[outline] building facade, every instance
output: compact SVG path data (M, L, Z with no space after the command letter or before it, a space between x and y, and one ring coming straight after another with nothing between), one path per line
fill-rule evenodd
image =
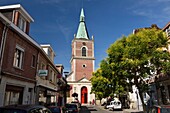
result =
M90 78L92 77L92 73L94 72L95 59L94 54L94 41L93 36L90 40L85 22L85 18L83 8L81 11L80 18L80 22L79 24L77 33L72 41L72 46L71 44L72 50L72 56L70 61L71 65L71 71L68 77L67 78L68 84L73 88L70 90L70 94L69 92L67 100L69 102L74 101L75 98L71 95L75 94L79 94L78 95L77 99L83 104L86 104L95 100L95 95L90 93L92 85L91 86Z
M149 100L153 101L153 104L160 105L170 105L170 77L167 73L167 75L161 73L156 75L152 77L150 77L147 81L147 82L150 86L149 94L151 99ZM166 33L167 37L170 38L170 22L166 24L161 30ZM170 45L166 48L162 48L163 51L167 51L170 52Z
M1 34L0 61L1 62L0 69L0 106L4 105L15 104L33 104L34 102L34 91L36 80L35 81L36 69L36 60L38 57L38 46L29 36L29 26L32 21L33 23L33 20L29 14L19 5L13 5L9 6L6 6L0 7L0 29L2 34Z
M65 79L62 75L62 69L59 70L54 63L55 54L52 48L49 44L45 45L40 45L32 39L29 34L30 23L34 21L31 17L20 4L15 4L17 5L0 6L0 106L15 104L42 104L47 105L52 103L55 104L64 105L66 99L65 96L66 89L67 83Z

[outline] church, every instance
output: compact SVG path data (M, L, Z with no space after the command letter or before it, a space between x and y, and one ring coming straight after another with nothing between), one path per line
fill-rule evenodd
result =
M72 46L72 53L70 61L71 65L71 69L70 73L67 78L68 83L71 87L72 88L68 94L67 95L67 101L68 103L75 100L74 99L73 94L75 94L77 95L76 100L77 98L79 102L83 104L88 104L93 101L95 100L95 94L91 94L91 87L92 87L90 79L92 76L92 72L93 74L95 66L94 47L94 40L93 35L90 40L90 37L89 37L85 21L84 11L82 7L80 15L80 19L78 28L77 32L74 36L74 38L72 41L71 48Z

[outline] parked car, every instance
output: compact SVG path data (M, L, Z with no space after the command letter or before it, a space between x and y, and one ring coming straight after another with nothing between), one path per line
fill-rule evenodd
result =
M112 110L122 110L122 105L120 101L118 100L115 100L111 101L109 105L106 106L107 109Z
M65 104L66 109L66 113L79 113L78 106L75 104Z
M63 113L61 111L63 110L58 106L48 106L47 108L53 113Z
M153 106L152 109L151 107L147 113L170 113L170 105L162 105L160 106Z
M80 103L77 101L73 101L70 103L75 104L79 107L77 108L81 108L81 103Z
M10 105L8 106L0 107L0 113L51 113L51 111L47 108L43 106L39 105Z

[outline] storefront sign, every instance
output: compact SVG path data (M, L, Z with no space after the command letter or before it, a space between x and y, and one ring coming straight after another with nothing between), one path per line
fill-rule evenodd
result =
M48 74L48 70L39 70L39 76L47 76Z

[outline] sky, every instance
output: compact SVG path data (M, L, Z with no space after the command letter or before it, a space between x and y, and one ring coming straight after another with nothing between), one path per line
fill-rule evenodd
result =
M17 4L21 4L24 9L30 14L34 21L30 26L30 36L39 44L50 44L52 47L56 55L54 62L56 64L63 64L65 71L70 71L71 47L71 42L74 38L74 34L76 34L79 23L80 12L82 7L84 9L86 26L90 37L94 36L95 58L95 70L97 70L101 61L107 57L107 50L110 46L112 44L117 40L123 36L127 36L132 33L134 29L138 28L149 27L153 24L157 24L158 27L163 28L170 20L170 0L0 0L0 6L7 5Z

